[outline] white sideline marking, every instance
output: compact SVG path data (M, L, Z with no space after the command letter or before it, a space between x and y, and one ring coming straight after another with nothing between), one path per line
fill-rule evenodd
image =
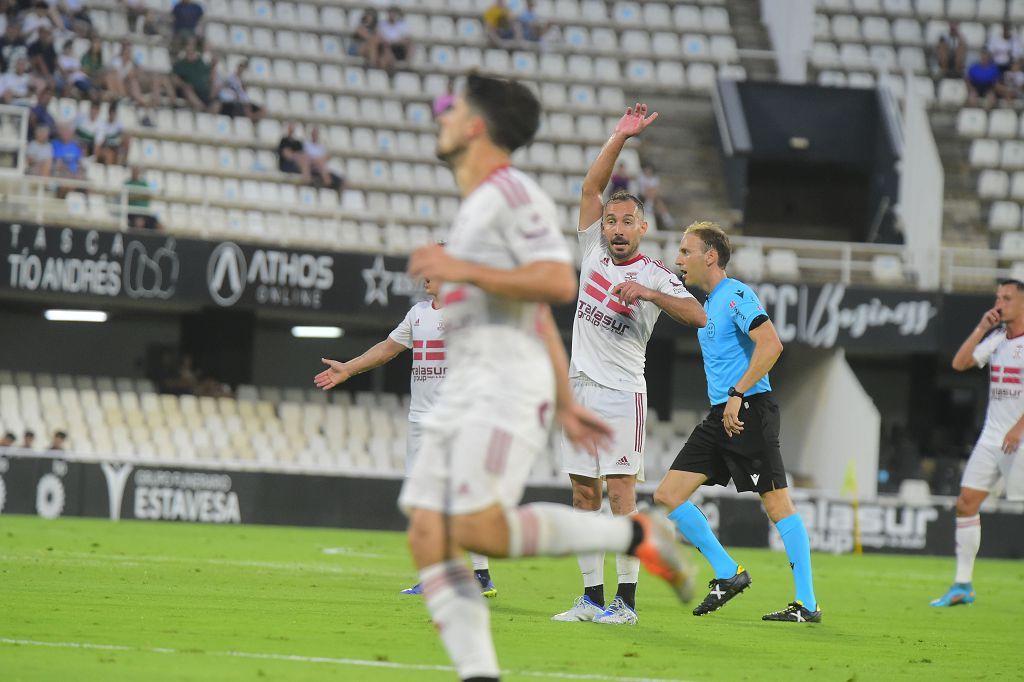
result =
M389 558L389 555L374 553L356 551L348 547L327 547L322 549L322 553L326 555L340 555L361 558L380 559Z
M324 657L231 651L223 652L206 652L198 655L208 655L263 660L269 660L304 663L319 663L335 665L421 671L454 672L454 667L441 665L402 663L385 661ZM134 651L154 653L182 653L175 649L163 648L136 648L123 645L100 644L81 642L51 642L6 638L0 638L0 644L93 650ZM688 682L685 680L660 678L622 677L608 675L534 671L516 671L502 670L502 675L569 680L591 680L607 682Z

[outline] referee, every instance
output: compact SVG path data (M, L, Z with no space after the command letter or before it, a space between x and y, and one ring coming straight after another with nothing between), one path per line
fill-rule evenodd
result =
M784 350L776 331L753 290L744 283L728 277L725 270L731 254L728 236L714 223L700 222L692 224L685 232L676 261L688 286L710 292L704 304L708 321L698 332L712 408L706 418L694 429L655 493L655 501L670 510L668 515L681 533L709 560L716 576L709 582L710 593L692 612L698 616L713 612L751 585L749 572L732 559L715 536L702 512L689 499L700 485L726 485L732 479L738 491L753 491L760 494L765 510L782 537L796 584L796 597L785 609L762 616L764 621L821 622L821 615L813 591L809 542L806 529L789 496L779 444L780 421L778 405L772 395L768 373Z

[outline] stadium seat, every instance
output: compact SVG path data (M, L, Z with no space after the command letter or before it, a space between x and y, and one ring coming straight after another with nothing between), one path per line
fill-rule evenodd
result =
M960 79L944 79L939 83L938 94L938 99L940 104L947 106L961 106L967 99L967 91L966 84Z
M978 193L981 198L986 199L1001 199L1007 196L1009 189L1009 175L1004 171L992 169L986 169L981 172L979 176L978 187Z
M1021 208L1018 203L1011 201L994 201L990 209L988 225L991 230L997 231L1018 230L1021 224Z
M984 21L997 22L1001 21L1005 18L1007 9L1006 4L1006 0L979 0L977 7L977 19Z
M1002 145L1000 160L1000 165L1002 168L1015 170L1020 169L1024 169L1024 142L1018 141L1005 141Z
M682 4L674 7L673 12L673 22L676 28L681 32L696 31L703 31L703 24L700 9L696 6Z
M884 13L892 17L900 16L898 17L913 16L914 10L911 0L884 0L883 5Z
M799 278L799 260L796 252L788 249L773 249L768 252L766 262L768 272L771 276L784 280L795 280Z
M975 18L977 10L977 0L949 0L946 14L950 19L963 20L967 20Z
M863 18L861 26L863 34L864 40L869 43L883 44L891 42L892 39L889 22L886 18L872 16Z
M924 42L921 25L919 22L911 18L899 18L892 22L892 33L894 42L898 44L907 45L920 45Z
M855 16L848 15L837 15L832 17L832 34L835 39L842 42L857 42L861 41L860 22Z
M1018 231L1011 231L1003 233L1000 239L1000 250L1002 256L1019 259L1024 257L1024 232ZM1017 208L1016 214L1019 221L1020 215L1020 206L1015 204Z
M959 111L956 125L958 134L967 137L983 137L988 129L988 117L986 113L983 109L975 108L964 108Z
M972 142L969 153L969 162L974 167L996 167L999 165L1000 151L999 144L996 140L981 139L977 139Z
M988 123L988 137L997 138L1012 138L1016 136L1018 127L1018 117L1014 111L1005 109L995 109L990 113Z
M1018 201L1024 200L1024 171L1016 171L1011 175L1010 190L1010 197Z

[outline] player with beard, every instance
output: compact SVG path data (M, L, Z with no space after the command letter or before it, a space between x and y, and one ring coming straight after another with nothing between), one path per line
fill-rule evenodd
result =
M605 203L602 196L625 142L645 129L658 117L656 112L647 115L647 105L639 103L625 112L584 179L577 232L582 253L581 274L570 359L570 378L574 399L612 425L614 434L610 445L600 448L596 458L564 439L561 445L563 469L571 479L573 508L583 514L600 515L604 483L613 515L629 515L636 510L636 482L644 480L644 436L647 409L645 371L646 347L662 310L682 324L703 328L707 318L701 305L665 265L640 253L640 242L648 228L641 199L624 191L616 191ZM616 556L618 583L615 597L605 610L604 595L604 553L578 555L584 589L571 608L552 617L553 621L591 621L604 624L635 624L639 560L621 553Z
M473 577L460 559L463 549L495 557L553 556L596 551L622 552L638 556L649 570L666 579L682 599L690 598L690 574L670 530L642 512L630 517L589 517L560 504L540 503L518 506L534 458L546 446L551 420L557 420L571 441L594 452L611 434L609 427L573 399L569 386L567 357L548 305L573 301L577 285L570 252L560 230L555 204L532 179L509 165L511 153L531 141L539 126L540 106L533 94L521 84L471 74L452 107L439 116L438 155L451 166L463 200L454 220L447 249L434 245L417 250L410 259L409 274L442 282L448 373L434 408L424 421L423 446L400 495L400 506L410 516L409 545L420 576L429 613L461 680L497 681L499 670L490 630L489 612Z

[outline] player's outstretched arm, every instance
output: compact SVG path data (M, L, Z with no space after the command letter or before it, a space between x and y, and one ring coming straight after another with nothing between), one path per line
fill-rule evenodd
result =
M636 282L625 282L615 286L610 293L619 299L623 304L630 306L640 300L650 301L678 322L690 326L701 328L707 324L707 317L703 306L693 297L680 298L642 285Z
M614 167L624 145L629 138L640 133L658 117L657 111L647 115L648 106L644 103L637 103L635 106L628 108L585 176L582 187L578 230L584 230L601 218L603 207L603 194L613 173Z
M952 368L957 371L963 371L977 367L977 362L974 357L974 350L987 334L1001 322L1000 313L993 307L984 313L979 323L965 340L955 355L952 361Z
M736 391L743 393L752 387L771 370L783 351L783 345L774 326L770 320L766 319L763 323L747 333L755 345L747 370L735 384ZM738 415L742 400L737 397L730 397L723 412L723 425L729 436L737 434L743 430L743 422L739 420Z
M597 456L598 448L611 442L612 429L597 416L577 403L573 397L568 377L569 364L567 354L550 309L546 308L541 323L544 337L555 375L556 385L556 398L555 415L566 435L571 442Z
M356 358L347 362L343 362L322 358L323 364L327 365L327 369L318 374L314 378L315 385L324 390L328 390L346 381L356 375L385 364L407 349L404 345L400 344L389 337L378 343Z
M578 281L572 265L555 261L534 261L513 269L495 268L454 258L442 246L432 245L417 250L411 257L409 263L409 274L415 277L452 283L472 284L491 294L517 300L550 303L569 303L574 301L578 292Z

